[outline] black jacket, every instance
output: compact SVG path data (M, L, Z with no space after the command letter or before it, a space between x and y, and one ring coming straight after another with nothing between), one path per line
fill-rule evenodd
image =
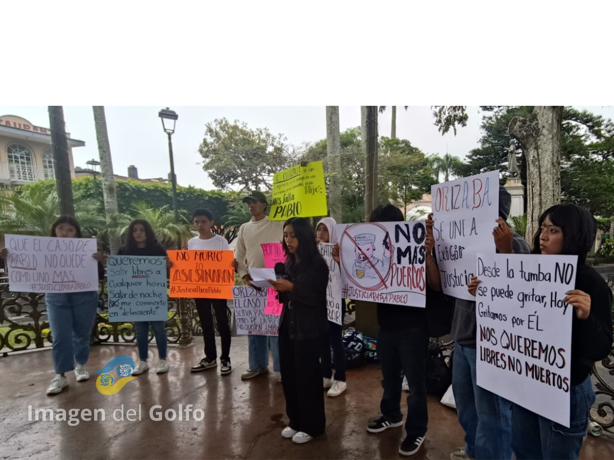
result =
M327 292L329 269L323 258L319 254L307 266L300 262L294 266L287 266L287 279L293 283L293 290L287 293L280 293L280 300L283 304L279 330L281 334L286 332L292 340L303 340L317 338L328 333Z

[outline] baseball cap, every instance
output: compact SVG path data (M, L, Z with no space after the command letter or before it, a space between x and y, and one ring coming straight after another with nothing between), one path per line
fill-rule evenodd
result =
M262 192L258 191L252 191L249 196L244 197L242 200L243 204L251 200L254 201L259 201L268 204L266 197Z

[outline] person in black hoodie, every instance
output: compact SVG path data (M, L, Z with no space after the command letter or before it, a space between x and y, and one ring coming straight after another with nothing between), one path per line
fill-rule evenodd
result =
M279 348L281 376L289 424L282 432L282 436L299 444L305 443L324 432L326 423L320 357L327 345L328 325L327 302L328 266L318 249L314 232L308 221L302 218L292 218L284 224L282 245L286 255L286 269L284 277L269 281L279 293L279 299L283 305L279 329Z
M409 388L407 399L407 418L405 422L406 436L399 449L400 455L409 456L418 452L424 441L427 430L428 420L426 377L426 365L428 354L429 336L438 337L450 332L451 313L445 311L447 301L441 292L441 282L435 258L432 252L434 241L432 233L432 220L426 222L427 234L425 240L426 254L425 258L426 278L426 308L418 308L405 305L377 304L379 328L377 351L382 370L382 381L383 393L380 405L380 410L382 415L369 421L367 427L368 433L379 433L391 428L403 426L403 417L400 404L402 391L403 373L407 379ZM369 222L399 222L404 220L402 212L392 204L376 208L369 218Z
M565 427L514 404L512 412L512 448L518 460L532 459L577 459L585 436L587 432L589 411L595 400L590 375L593 363L607 357L610 352L613 340L611 311L612 303L612 293L605 281L594 269L586 264L586 257L596 237L597 226L594 217L587 211L575 205L564 204L551 207L540 216L538 230L535 235L533 254L578 255L578 262L575 289L568 292L564 301L575 308L572 322L570 408L570 428Z

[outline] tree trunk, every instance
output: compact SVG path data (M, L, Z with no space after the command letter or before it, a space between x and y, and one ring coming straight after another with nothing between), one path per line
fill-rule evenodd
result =
M72 179L70 169L70 161L69 157L63 110L63 106L48 106L52 141L56 185L60 208L59 211L61 215L69 215L74 217L75 214L72 190Z
M366 160L365 167L365 212L366 220L368 220L371 213L378 203L378 179L377 169L378 165L377 161L378 133L377 122L378 106L361 106L361 112L362 142Z
M396 133L397 113L397 108L396 106L392 106L392 114L391 133L391 139L395 139L397 138Z
M326 106L326 113L327 141L327 157L329 177L329 214L339 223L343 222L342 212L341 175L340 141L339 106Z
M520 141L526 156L527 168L527 227L525 238L530 243L537 229L540 214L551 206L560 203L561 188L560 171L561 143L562 106L536 106L530 117L514 117L509 124L509 133Z
M110 146L107 129L105 111L103 106L94 106L93 110L99 153L100 158L104 205L107 222L110 225L113 216L118 214L118 204L117 197ZM121 241L119 236L109 234L109 240L110 250L111 254L116 254L121 245Z

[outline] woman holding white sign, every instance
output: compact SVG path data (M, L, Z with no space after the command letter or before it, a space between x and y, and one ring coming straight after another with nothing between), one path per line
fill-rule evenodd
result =
M586 257L595 240L597 228L595 219L589 212L577 206L565 204L551 207L540 216L539 228L534 238L533 254L578 255L578 262L575 289L568 292L564 302L573 306L575 313L572 321L570 403L570 427L568 428L536 414L514 403L512 413L512 448L518 460L533 459L577 459L587 432L589 411L595 400L590 375L593 363L607 357L612 347L612 320L611 315L612 293L605 281L593 268L586 264Z
M91 333L94 325L98 303L98 290L82 292L48 293L44 296L52 339L52 356L55 372L55 376L47 390L48 396L60 393L68 384L66 373L74 370L77 382L82 382L90 379L86 364L89 358ZM78 221L73 216L60 216L52 225L50 236L58 238L84 238ZM8 258L8 251L5 247L0 254L3 259ZM104 277L104 268L99 264L99 278ZM103 254L95 253L93 257L100 262Z
M291 439L298 444L306 443L314 437L324 433L326 425L320 358L327 344L328 324L327 301L327 291L329 267L319 252L313 230L308 221L302 218L295 218L287 221L283 227L284 237L282 244L287 257L284 277L269 281L279 293L279 299L283 306L279 329L279 348L282 382L289 424L281 433L284 438Z
M345 299L341 299L341 325L329 321L329 337L330 345L324 352L322 358L322 367L324 379L324 389L330 388L327 394L330 397L337 397L347 390L346 377L346 359L343 344L342 329L343 319L345 315ZM335 244L333 251L333 255L334 263L339 264L339 248L336 235L336 220L330 217L327 217L320 220L316 228L316 239L318 243L328 243ZM335 273L331 273L331 276L341 277L339 268ZM332 348L332 361L330 350ZM333 376L333 365L334 367L334 379Z
M149 329L150 325L153 330L158 350L159 358L158 368L156 373L160 374L168 372L169 368L167 360L167 336L165 326L165 321L140 321L134 323L136 331L136 338L139 356L139 360L132 374L138 376L150 368L147 362L148 356L148 351ZM127 233L127 240L125 245L119 249L117 255L140 256L159 256L167 258L167 267L170 268L172 263L168 258L166 250L158 241L151 225L148 221L141 219L136 219L130 223Z

